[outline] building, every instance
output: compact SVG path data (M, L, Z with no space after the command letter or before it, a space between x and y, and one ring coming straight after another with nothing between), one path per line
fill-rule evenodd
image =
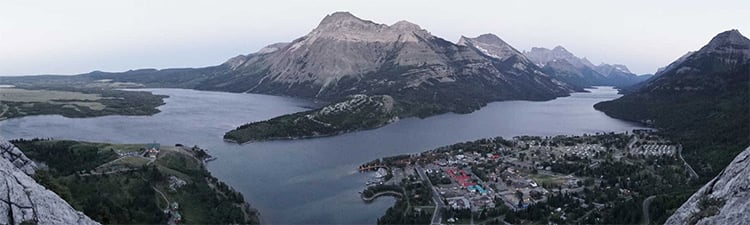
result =
M160 144L155 142L147 144L146 145L144 148L144 155L145 157L156 158L160 150Z

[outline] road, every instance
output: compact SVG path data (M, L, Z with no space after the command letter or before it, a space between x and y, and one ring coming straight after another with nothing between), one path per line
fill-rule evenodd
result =
M435 188L432 184L421 166L418 166L414 168L416 169L418 174L423 181L426 181L433 193L432 195L433 201L435 204L435 209L433 213L431 224L434 225L439 225L441 224L442 216L440 215L442 211L441 209L445 208L445 207L444 203L440 197L440 194Z
M628 143L627 147L627 151L632 151L633 149L633 145L638 142L639 138L638 140L638 135L633 135L634 138Z
M168 199L165 194L156 188L157 187L152 186L152 189L157 192L157 193L161 195L161 196L164 200L166 203L166 207L164 208L164 212L165 211L169 210L170 204L169 200Z
M382 191L384 192L379 192L368 198L368 197L361 196L364 201L372 201L377 198L384 195L389 195L394 196L403 197L403 193L402 192L390 191Z
M643 209L642 216L642 224L648 225L650 222L649 208L651 203L656 196L652 196L654 195L648 197L643 201L642 206L642 211Z
M683 148L682 147L681 143L677 148L678 155L680 159L684 164L691 178L695 178L696 179L700 177L698 175L694 170L686 161L683 157L681 153Z

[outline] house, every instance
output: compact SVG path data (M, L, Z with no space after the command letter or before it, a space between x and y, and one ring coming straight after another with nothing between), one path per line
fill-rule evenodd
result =
M155 142L153 143L145 144L147 145L143 148L145 149L144 154L145 157L156 158L160 150L160 144Z

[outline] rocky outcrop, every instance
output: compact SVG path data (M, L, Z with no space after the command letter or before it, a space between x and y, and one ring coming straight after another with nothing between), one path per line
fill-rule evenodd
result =
M99 224L75 209L53 192L38 184L30 175L33 175L36 165L30 160L17 148L7 141L0 139L0 179L0 224L19 224L23 222L33 222L37 224Z
M11 163L17 168L28 175L33 175L37 167L35 163L23 154L20 150L10 143L6 141L0 139L0 156Z
M704 186L694 194L667 220L666 224L670 225L693 224L698 224L707 225L712 224L721 225L744 224L750 223L750 147L737 156L719 175Z

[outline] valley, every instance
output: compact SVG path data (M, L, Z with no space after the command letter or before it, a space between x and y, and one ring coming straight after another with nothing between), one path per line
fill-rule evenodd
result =
M329 13L318 22L306 23L307 31L283 34L286 39L253 32L253 38L221 47L209 34L223 30L240 33L257 27L206 27L195 21L185 34L161 28L140 34L113 26L112 40L98 40L85 44L99 47L129 44L123 52L136 52L145 59L178 45L202 51L198 55L175 54L168 66L182 65L174 62L237 48L251 46L262 37L265 44L260 50L193 68L135 69L119 72L91 71L101 67L88 67L74 75L0 76L0 182L0 224L261 224L655 224L744 224L750 222L748 211L750 141L750 41L735 28L717 34L699 49L687 53L649 74L639 74L647 64L685 47L681 29L661 25L633 38L629 27L610 24L572 33L561 32L581 23L554 24L585 13L566 14L537 21L527 18L500 31L532 32L526 36L504 36L513 41L530 41L556 47L546 48L520 43L530 50L520 50L491 32L469 37L458 33L480 29L468 26L453 30L435 29L436 34L410 21L374 22L344 11ZM33 59L36 71L60 68L63 56L46 62ZM610 60L625 60L634 70L620 63L596 62L555 43L563 43L579 52ZM163 38L163 43L132 46L140 36ZM121 69L165 64L138 61L138 66L122 67L127 60L115 63ZM284 30L286 18L261 24ZM462 18L439 14L448 26ZM94 54L72 48L62 56ZM503 19L475 25L509 26ZM149 24L178 29L179 22ZM46 50L51 46L29 44L31 49ZM8 66L26 66L13 61L0 60ZM455 43L435 34L459 37ZM685 28L701 27L708 17ZM21 51L17 56L48 54ZM229 18L248 20L244 12ZM98 35L83 32L85 41ZM610 15L586 23L593 26ZM114 52L95 50L101 57ZM48 35L33 34L35 42ZM707 34L705 28L689 35ZM273 18L267 14L253 20ZM606 43L606 48L588 43Z

